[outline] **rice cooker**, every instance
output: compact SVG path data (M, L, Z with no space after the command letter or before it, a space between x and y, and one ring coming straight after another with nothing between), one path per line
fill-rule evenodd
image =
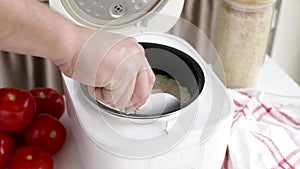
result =
M203 169L220 169L224 159L230 132L234 108L232 100L223 84L194 48L182 38L166 33L178 20L184 4L184 0L50 0L50 6L55 10L79 25L115 32L134 37L144 47L146 56L152 69L156 75L162 75L174 80L178 86L181 98L179 107L155 114L140 114L136 113L126 114L103 104L89 95L85 85L63 75L64 86L71 128L82 160L86 169ZM153 108L161 103L152 103ZM185 92L190 96L184 99Z

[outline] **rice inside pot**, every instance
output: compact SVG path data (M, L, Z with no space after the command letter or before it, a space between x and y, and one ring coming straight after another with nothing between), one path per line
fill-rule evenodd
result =
M175 80L166 76L166 75L157 74L155 75L156 79L152 92L153 93L160 93L165 92L163 93L168 93L176 97L180 103L182 105L191 99L191 95L186 87L181 86L178 81Z

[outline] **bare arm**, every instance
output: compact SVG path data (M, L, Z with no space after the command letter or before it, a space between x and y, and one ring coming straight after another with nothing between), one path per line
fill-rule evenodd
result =
M35 0L0 0L0 50L43 57L50 60L59 67L64 74L78 81L89 85L96 98L119 108L124 108L129 111L137 108L146 101L151 92L155 77L145 57L143 48L139 45L135 39L103 31L98 31L78 26L53 11L43 4ZM97 40L97 43L87 41L92 37ZM88 55L79 55L82 50L89 49L82 53ZM97 63L93 67L91 63ZM93 62L86 62L87 60Z
M43 57L52 61L58 65L71 62L65 62L75 55L87 39L94 31L77 26L50 9L46 5L35 0L0 0L0 49L6 51L37 56ZM76 36L79 32L81 36Z

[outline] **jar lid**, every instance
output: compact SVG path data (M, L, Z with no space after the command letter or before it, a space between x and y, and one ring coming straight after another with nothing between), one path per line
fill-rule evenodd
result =
M251 9L249 10L253 9L254 10L266 8L271 6L278 0L223 0L234 7L238 9Z

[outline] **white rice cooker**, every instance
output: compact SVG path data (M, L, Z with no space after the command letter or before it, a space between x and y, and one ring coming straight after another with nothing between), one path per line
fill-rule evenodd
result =
M175 80L180 85L186 88L191 97L182 104L178 108L157 114L125 114L104 105L90 96L86 90L86 86L63 75L67 106L72 131L83 162L86 169L220 169L224 159L230 132L234 108L233 103L223 84L190 44L176 36L166 33L176 22L179 17L184 4L183 0L50 0L50 6L57 11L74 22L84 26L103 29L135 37L144 48L146 56L155 74L163 74Z

